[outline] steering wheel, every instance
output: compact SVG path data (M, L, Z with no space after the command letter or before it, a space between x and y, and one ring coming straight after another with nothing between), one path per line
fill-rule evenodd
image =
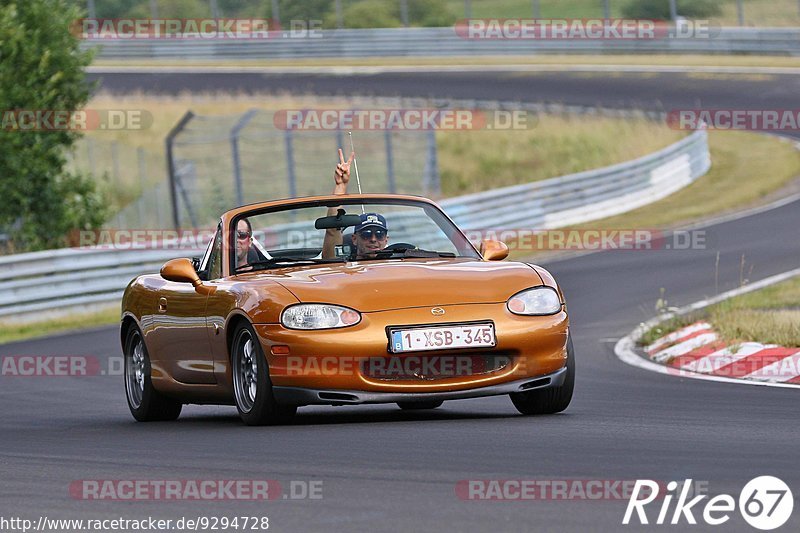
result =
M389 251L400 249L417 249L417 246L413 245L414 244L400 242L398 243L394 243L384 248L383 250L391 250Z

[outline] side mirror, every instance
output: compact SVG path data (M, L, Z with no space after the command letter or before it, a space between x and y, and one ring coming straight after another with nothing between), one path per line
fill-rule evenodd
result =
M509 254L509 250L506 244L500 241L490 240L481 241L480 252L484 260L491 261L499 261L506 258Z
M210 294L214 292L216 288L204 285L195 270L191 260L186 258L173 259L164 264L160 270L160 274L165 280L182 283L191 283L197 292L203 294Z

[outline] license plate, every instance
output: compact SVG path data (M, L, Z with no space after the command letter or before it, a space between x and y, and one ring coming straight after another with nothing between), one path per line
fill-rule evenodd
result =
M496 343L494 327L492 323L472 324L415 328L390 330L390 352L395 353L414 351L426 351L459 348L488 347L494 347Z

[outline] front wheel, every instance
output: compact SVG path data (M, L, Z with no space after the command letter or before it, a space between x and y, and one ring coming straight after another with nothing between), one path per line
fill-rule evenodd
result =
M575 373L575 359L571 336L567 343L567 369L564 383L559 386L519 393L510 394L511 400L519 412L526 415L554 414L565 410L569 405L573 396Z
M255 333L250 325L242 323L235 329L231 352L233 386L236 405L241 418L248 425L275 425L289 422L296 412L296 406L279 405L273 396L272 385L269 376L267 360Z
M138 327L134 325L129 328L124 346L124 372L127 402L130 410L135 419L142 422L176 420L182 411L182 403L166 397L153 388L151 377L151 367L148 353L143 341L143 337Z

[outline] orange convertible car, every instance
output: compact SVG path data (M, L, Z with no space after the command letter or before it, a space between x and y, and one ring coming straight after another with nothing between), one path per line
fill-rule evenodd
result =
M288 422L300 406L395 403L404 409L432 409L449 400L507 394L521 414L543 414L564 411L572 398L575 366L566 307L561 290L547 270L522 262L503 262L509 251L503 243L486 240L477 249L433 201L415 196L358 194L272 201L233 209L222 216L216 234L201 259L171 259L158 274L137 277L126 289L122 305L121 338L124 352L126 397L133 416L139 421L177 419L183 404L235 404L244 422L253 425Z

